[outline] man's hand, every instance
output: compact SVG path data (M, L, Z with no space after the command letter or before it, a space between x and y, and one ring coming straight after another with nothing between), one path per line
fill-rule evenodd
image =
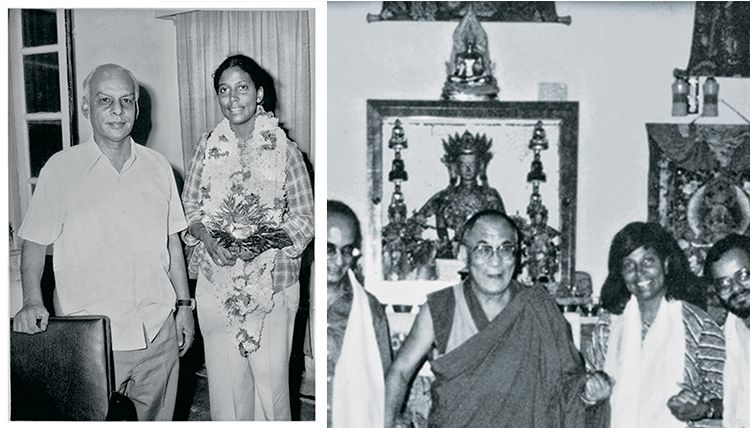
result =
M582 395L582 398L589 402L594 403L607 399L612 394L612 381L604 372L598 371L593 373L588 374Z
M24 305L14 317L13 326L13 331L16 332L31 334L42 332L46 330L48 324L49 314L42 304L38 303L30 303Z
M177 337L179 348L179 355L180 357L184 356L187 351L191 346L194 338L194 322L192 310L187 306L179 306L175 317L175 321Z
M699 420L707 416L710 410L709 404L702 401L700 396L693 391L687 389L683 389L676 395L670 398L667 403L668 406L673 415L679 420L685 422Z

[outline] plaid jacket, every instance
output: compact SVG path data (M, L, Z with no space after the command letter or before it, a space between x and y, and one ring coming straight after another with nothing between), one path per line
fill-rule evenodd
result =
M288 140L286 162L286 210L280 227L289 235L293 244L278 252L273 273L275 291L282 290L297 283L301 261L300 257L314 235L314 199L308 174L301 153L294 142ZM201 221L203 217L201 189L206 145L208 134L204 134L197 145L186 180L182 196L184 209L188 225ZM196 245L204 245L186 230L182 236L188 248L188 258L191 259L192 251ZM188 270L192 278L197 277L197 264L191 262Z

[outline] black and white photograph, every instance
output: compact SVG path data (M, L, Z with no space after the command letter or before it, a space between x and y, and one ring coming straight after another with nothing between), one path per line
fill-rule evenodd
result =
M750 2L642 1L557 2L248 0L206 1L63 2L57 5L11 0L7 11L7 119L7 123L8 309L5 420L45 424L63 421L254 422L254 426L305 426L345 428L750 428ZM326 270L314 261L323 259L322 233L326 234Z
M613 427L750 427L750 4L741 2L329 2L327 6L327 421L331 427Z
M10 305L9 419L16 421L325 421L315 410L313 326L313 238L315 228L313 182L315 151L315 7L256 9L247 1L235 9L110 9L8 9L8 164Z

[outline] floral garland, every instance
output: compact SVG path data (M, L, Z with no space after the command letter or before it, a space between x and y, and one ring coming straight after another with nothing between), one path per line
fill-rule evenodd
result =
M218 225L241 240L260 228L278 227L281 223L285 208L286 161L287 139L276 118L270 113L261 112L256 116L254 129L250 138L243 142L237 138L226 119L219 123L207 139L201 187L203 222L209 229ZM265 317L273 308L273 273L277 248L266 251L247 263L239 259L233 266L218 266L214 264L203 245L200 250L200 270L214 286L213 290L226 314L227 326L236 338L240 353L245 356L259 348Z

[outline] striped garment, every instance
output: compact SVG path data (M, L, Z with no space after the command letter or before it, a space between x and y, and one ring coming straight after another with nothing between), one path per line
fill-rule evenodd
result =
M722 398L723 390L723 373L725 353L724 335L721 329L705 311L689 303L683 302L682 309L686 337L684 382L695 390L703 391L707 398ZM604 313L599 318L592 334L592 340L584 351L587 367L590 371L603 368L608 344L612 314ZM690 422L686 426L698 428L722 426L720 420L702 420Z

